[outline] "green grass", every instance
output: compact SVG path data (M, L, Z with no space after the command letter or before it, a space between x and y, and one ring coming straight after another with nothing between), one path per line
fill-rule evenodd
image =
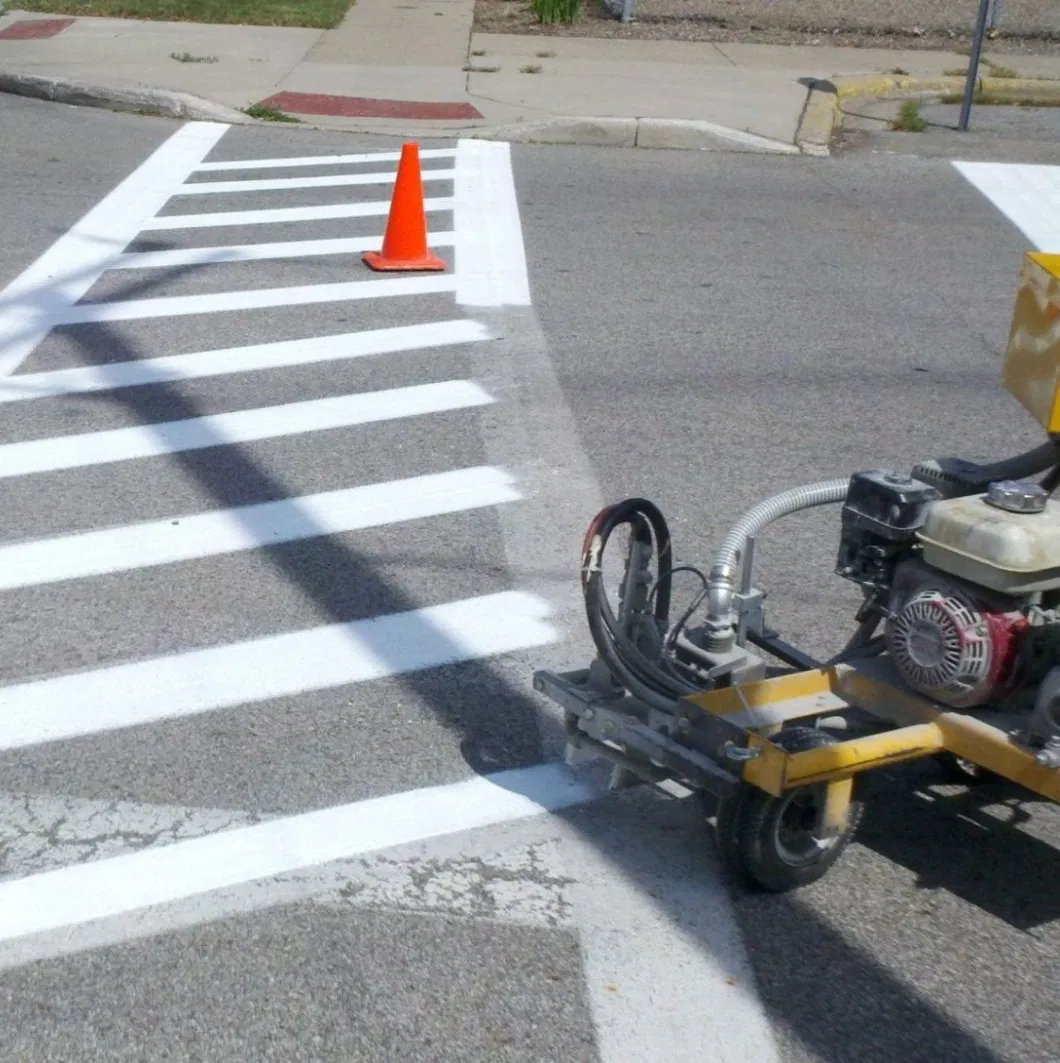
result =
M530 0L530 4L539 21L544 24L553 24L558 22L571 23L577 20L581 12L581 0Z
M1060 100L1028 97L1018 97L1007 96L1002 93L990 93L978 91L973 94L973 102L980 105L1005 106L1040 108L1053 108L1060 107ZM940 102L946 104L958 104L963 102L963 94L953 93L944 95L940 98Z
M1019 72L1012 68L996 64L986 57L982 57L980 75L986 77L992 77L1004 79L1016 79L1022 76ZM968 68L954 68L944 71L945 76L967 76Z
M244 113L253 118L266 121L296 123L300 122L300 119L277 109L257 104L252 104L242 109Z
M891 128L896 131L911 132L923 132L927 127L927 123L920 115L921 103L912 99L901 104L897 118L891 124Z
M261 25L291 27L329 28L338 24L350 6L350 0L19 0L17 8L28 11L83 16L99 16L168 21L189 21L207 23Z

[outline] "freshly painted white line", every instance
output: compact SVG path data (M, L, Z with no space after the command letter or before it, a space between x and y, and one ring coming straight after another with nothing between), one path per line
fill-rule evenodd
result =
M0 688L0 749L13 749L210 712L263 701L364 682L410 672L542 646L556 641L547 601L514 590L350 623L340 623L23 683Z
M374 330L128 361L0 378L0 403L193 379L409 351L480 342L491 338L484 325L467 319Z
M1022 232L1036 250L1046 252L1060 252L1060 166L967 162L954 162L955 168Z
M555 872L568 883L563 898L576 926L585 973L585 987L596 1030L595 1047L601 1063L778 1063L769 1021L756 997L753 968L747 961L725 883L710 846L690 845L685 814L672 802L659 801L641 791L610 813L545 824L549 839L569 834L563 865ZM578 540L586 514L604 503L532 305L477 310L496 338L487 348L472 348L474 376L497 394L518 393L519 403L500 403L491 410L491 431L484 437L488 463L517 471L526 501L497 510L510 572L517 584L540 586L543 573L554 569L554 542ZM498 178L489 179L490 165L465 154L461 142L456 168L464 173L456 219L458 300L491 305L529 298L518 213L510 183L507 196L497 197ZM574 580L551 580L548 592L557 629L574 634L537 659L549 668L574 668L585 664L584 608ZM551 758L564 752L559 712L546 704L540 715L558 726L541 728L542 747ZM475 185L484 184L494 192L476 204ZM212 904L209 916L216 917L221 905ZM64 947L57 934L52 949Z
M520 496L510 475L490 467L476 467L222 510L0 546L0 591L180 562L486 507L517 501Z
M439 293L456 290L457 282L455 275L447 273L417 276L264 289L257 289L194 295L80 304L64 309L48 319L52 326L238 311L254 309Z
M275 191L314 188L378 185L395 183L396 170L382 173L335 174L323 176L309 177L197 182L181 184L175 191L174 195L235 194L262 191ZM421 176L423 181L452 180L454 176L453 169L422 169Z
M372 153L282 158L250 159L202 163L194 168L198 171L239 171L263 169L278 169L327 166L334 165L353 165L367 163L397 162L400 158L400 152L377 152ZM456 150L452 148L444 149L420 149L419 154L421 160L451 158L456 155Z
M217 123L190 123L181 127L126 179L70 229L0 293L0 374L12 373L47 335L54 317L82 297L98 280L110 259L128 245L151 217L160 210L193 168L211 151L229 126Z
M239 226L254 224L284 224L310 221L387 216L391 205L386 201L286 208L276 208L215 213L169 215L155 218L139 227L145 231L150 231ZM425 198L425 211L432 212L452 210L455 202L451 197Z
M459 140L456 161L454 228L457 234L456 248L457 304L478 307L529 306L531 302L527 266L508 143L474 140Z
M155 268L167 268L332 255L350 255L372 250L379 250L383 236L343 238L191 248L121 254L108 267L117 270ZM452 232L430 233L430 244L434 247L452 246L455 238Z
M558 764L546 764L367 800L231 830L108 859L50 871L0 884L0 940L15 939L143 910L243 884L300 871L382 850L541 815L592 801L601 794Z
M481 406L495 401L480 386L468 381L447 381L423 385L319 399L155 424L0 445L0 478L5 478L96 465L258 440L269 439Z
M743 945L730 894L712 845L691 828L677 801L653 800L642 787L640 794L630 793L624 808L602 808L592 817L578 817L579 832L572 832L550 867L552 875L570 883L565 899L580 941L585 985L596 1029L595 1048L602 1063L781 1063L769 1018L756 993L754 969Z

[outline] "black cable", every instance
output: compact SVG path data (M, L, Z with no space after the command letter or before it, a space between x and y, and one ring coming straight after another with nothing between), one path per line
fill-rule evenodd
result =
M1040 486L1049 494L1052 495L1060 485L1060 464L1049 470L1040 482Z
M634 498L606 507L591 522L583 543L582 560L582 583L589 629L601 658L628 691L648 703L671 711L679 698L700 689L647 658L619 628L603 587L602 560L610 537L621 525L630 524L634 540L641 545L654 549L657 557L658 576L649 595L649 603L655 600L652 615L661 632L668 631L672 575L670 533L664 518L656 506L644 499Z

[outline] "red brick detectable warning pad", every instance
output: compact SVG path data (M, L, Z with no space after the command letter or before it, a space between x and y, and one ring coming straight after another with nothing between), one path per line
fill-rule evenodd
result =
M48 38L56 36L77 20L70 18L58 18L56 19L42 19L20 20L9 25L0 32L0 40L31 40Z
M297 114L320 115L343 117L425 120L481 119L481 113L469 103L448 103L405 101L291 92L281 92L266 99L259 101L259 105Z

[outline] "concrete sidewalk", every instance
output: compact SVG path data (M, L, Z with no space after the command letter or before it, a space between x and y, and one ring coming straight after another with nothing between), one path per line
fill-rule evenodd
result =
M358 0L342 24L330 31L77 18L57 27L54 18L11 10L0 19L0 75L34 75L114 90L157 89L194 95L238 111L257 102L300 116L313 125L412 136L493 133L514 140L548 137L557 141L795 152L796 135L812 79L900 71L931 78L966 62L954 53L481 34L472 32L473 0ZM1060 56L1035 56L1019 62L1023 76L1060 76ZM48 20L51 35L34 38L26 22Z

